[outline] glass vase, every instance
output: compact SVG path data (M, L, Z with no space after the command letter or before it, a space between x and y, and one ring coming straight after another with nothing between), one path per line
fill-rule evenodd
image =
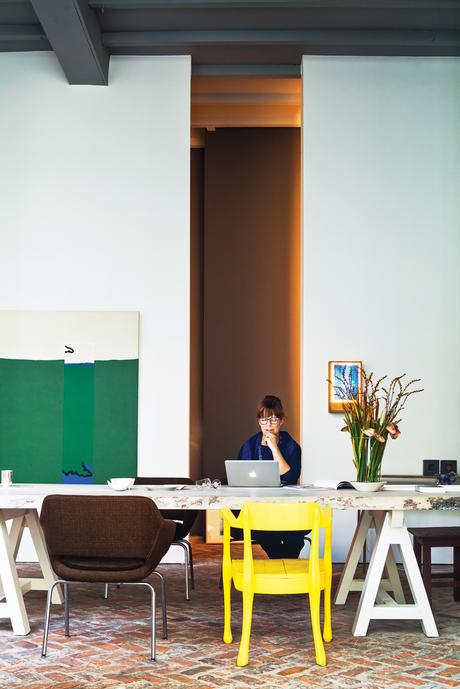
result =
M357 481L362 482L376 482L380 481L383 456L387 441L387 435L384 436L384 443L363 433L359 435L351 437L353 455L353 459L357 474Z

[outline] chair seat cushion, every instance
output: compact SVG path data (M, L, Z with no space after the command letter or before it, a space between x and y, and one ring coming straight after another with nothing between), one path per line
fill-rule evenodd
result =
M310 561L306 559L272 559L268 560L253 560L254 574L254 592L264 594L283 594L308 593L310 589L310 582L308 576ZM243 591L243 560L232 560L232 576L236 590ZM325 572L324 561L320 559L320 588L325 589Z
M127 571L137 569L141 567L145 564L145 560L134 558L90 558L63 556L59 559L63 565L69 568L80 570L99 571Z

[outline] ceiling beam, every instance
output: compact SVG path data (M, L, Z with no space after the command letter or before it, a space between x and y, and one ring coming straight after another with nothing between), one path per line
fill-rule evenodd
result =
M90 8L85 0L30 0L33 8L40 22L70 84L107 85L108 81L109 56L102 43L100 29L96 13Z
M244 30L209 30L145 31L104 32L102 38L104 45L109 48L164 48L169 46L172 50L178 46L217 46L222 45L235 47L244 46L315 46L374 47L388 46L423 47L441 46L460 49L460 31L402 30L320 30Z
M0 41L4 42L25 41L29 41L32 43L36 43L36 42L49 44L45 33L41 27L37 25L27 24L4 24L0 26Z
M296 64L206 64L202 65L192 63L192 76L233 76L286 77L300 77L300 63Z
M45 51L50 51L51 47L44 32L40 26L34 25L11 25L0 25L0 52L12 52Z
M274 8L289 9L361 9L376 10L383 9L408 10L433 9L437 10L458 9L460 4L459 0L414 0L373 0L89 0L89 6L95 9L117 9L122 10L187 8L194 9L198 8L203 9L221 8L238 9L245 8L270 9Z

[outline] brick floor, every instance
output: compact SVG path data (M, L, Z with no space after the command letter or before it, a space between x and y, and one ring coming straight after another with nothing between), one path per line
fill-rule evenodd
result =
M221 547L198 544L194 546L196 586L188 603L183 599L183 574L181 565L165 565L161 569L167 579L169 640L161 639L161 616L158 620L157 662L148 661L149 645L148 604L147 591L130 587L112 588L109 600L103 600L103 586L73 587L71 597L71 638L64 638L61 606L54 606L47 659L40 657L45 599L45 592L30 592L25 597L32 633L26 637L15 637L8 622L0 618L0 687L11 689L118 689L179 688L214 689L221 688L250 689L304 689L308 686L329 689L448 689L460 686L460 604L453 602L451 586L433 587L433 608L440 635L439 640L425 637L418 622L377 621L372 623L367 638L353 638L350 632L359 594L350 594L348 605L333 607L333 641L326 646L328 665L323 668L315 665L307 601L301 596L256 596L248 668L236 667L241 617L241 598L239 593L233 593L233 644L227 646L222 643L223 622L222 593L218 588ZM29 574L38 569L36 565L21 566L21 574ZM337 583L339 572L338 567L333 579Z

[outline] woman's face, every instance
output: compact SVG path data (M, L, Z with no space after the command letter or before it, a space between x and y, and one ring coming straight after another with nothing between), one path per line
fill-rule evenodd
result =
M263 434L272 433L278 435L281 427L284 423L284 419L280 419L276 416L272 410L264 410L264 415L258 419L260 428Z

